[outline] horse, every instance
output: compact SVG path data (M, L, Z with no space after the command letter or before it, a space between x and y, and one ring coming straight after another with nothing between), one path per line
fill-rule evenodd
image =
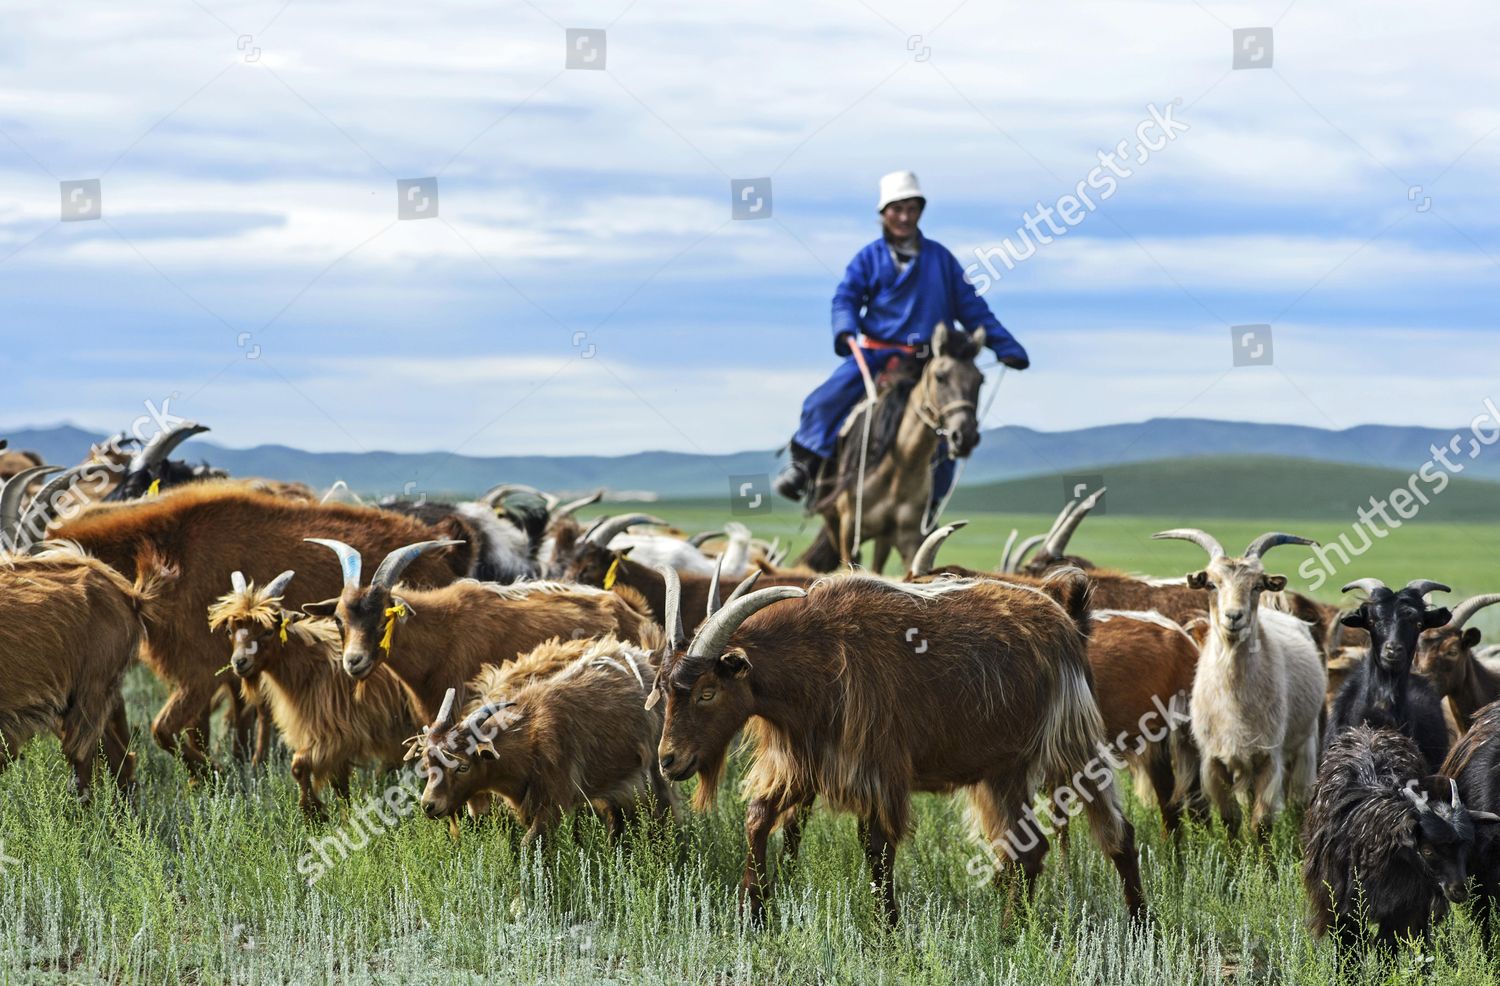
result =
M930 342L931 358L925 361L903 360L883 376L874 406L865 465L859 540L875 540L872 571L881 572L894 547L908 568L924 537L923 525L933 493L933 463L942 442L950 458L966 458L980 442L977 399L984 377L976 362L986 343L984 328L970 334L939 323ZM818 555L829 561L825 541L836 547L840 564L848 568L857 558L861 544L854 544L861 450L865 440L864 416L871 408L865 400L845 421L831 467L821 475L813 497L814 509L824 520L824 533L801 561L816 568Z

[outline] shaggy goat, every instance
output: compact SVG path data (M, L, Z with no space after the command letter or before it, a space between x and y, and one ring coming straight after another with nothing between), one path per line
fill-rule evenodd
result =
M552 637L575 638L615 633L624 639L637 640L652 621L644 601L637 594L548 582L523 582L507 586L465 580L433 590L401 585L402 574L423 556L445 548L447 541L423 541L396 549L386 556L367 585L361 585L361 554L352 547L332 539L310 539L337 554L345 577L339 597L302 607L310 615L336 617L342 633L344 670L353 678L364 678L383 663L403 683L420 722L433 722L447 689L459 689L485 665L512 661Z
M652 702L665 698L664 732L659 752L662 771L670 779L700 778L700 805L713 798L732 738L744 728L755 750L746 823L749 851L744 884L752 919L760 920L770 888L766 868L767 839L779 821L816 797L859 816L879 909L890 922L898 920L892 869L896 847L909 831L910 793L966 788L984 840L1018 858L1025 888L1031 890L1047 849L1045 834L1028 825L1027 804L1043 781L1071 778L1088 811L1095 838L1118 869L1132 916L1144 909L1132 828L1121 814L1111 771L1096 760L1104 728L1088 682L1086 584L1083 574L1069 570L1037 590L978 580L907 586L861 575L824 579L807 591L792 587L763 589L733 600L704 622L690 644L682 630L680 598L674 586L668 602L670 639L658 671ZM1015 845L1020 827L1033 837L1024 847Z
M1425 596L1432 591L1450 591L1446 585L1426 580L1415 581L1396 592L1374 579L1363 579L1345 586L1343 592L1361 588L1369 594L1365 602L1343 618L1344 625L1367 631L1372 641L1364 659L1352 669L1333 703L1324 743L1325 747L1342 732L1357 725L1391 728L1413 739L1426 761L1429 773L1437 770L1448 752L1449 738L1439 695L1425 679L1411 674L1413 658L1421 632L1445 626L1453 615L1445 608L1429 608Z
M232 574L233 589L208 608L210 628L226 633L232 643L231 667L241 678L257 680L257 690L264 694L274 723L292 750L291 772L299 787L301 809L313 817L322 817L325 811L317 791L331 780L337 795L348 799L351 768L367 761L390 769L401 764L406 740L418 726L399 682L389 671L378 670L360 683L352 680L337 666L341 638L333 622L310 618L281 604L295 573L287 570L263 587L247 581L239 571Z
M335 536L363 551L383 552L431 535L420 523L367 508L302 503L253 493L230 484L200 483L131 505L97 507L54 531L54 536L73 541L129 578L161 559L182 574L161 591L159 603L148 612L143 660L173 691L151 725L155 740L169 752L179 752L190 766L200 770L210 764L205 749L212 701L222 685L234 683L220 657L223 642L216 640L204 617L235 571L292 569L300 573L285 602L290 607L337 592L339 579L324 550L302 542L307 536ZM440 556L423 559L407 575L414 584L445 584L455 578L452 566ZM454 552L468 558L461 547Z
M1454 779L1429 773L1413 740L1393 730L1359 726L1346 731L1329 746L1318 774L1316 792L1304 822L1303 882L1311 906L1311 929L1319 936L1332 931L1344 947L1365 941L1367 924L1375 924L1375 942L1392 949L1400 938L1425 937L1434 923L1446 916L1449 902L1462 902L1467 896L1468 857L1474 844L1476 824L1488 829L1500 816L1466 808Z
M127 752L129 739L120 692L121 679L139 651L144 622L155 605L159 586L156 573L140 575L134 585L101 561L85 556L72 545L52 545L36 556L0 555L0 652L5 664L5 687L0 690L0 768L9 763L29 739L41 732L57 732L64 755L72 764L79 793L87 793L102 736L107 766L123 787L133 778L134 755Z
M1188 587L1211 590L1209 628L1195 675L1191 705L1192 733L1201 757L1201 785L1231 832L1239 829L1241 797L1252 801L1251 826L1263 838L1287 797L1302 801L1316 769L1319 721L1327 684L1321 654L1306 625L1291 616L1259 605L1261 593L1283 591L1287 578L1266 573L1261 560L1263 553L1279 545L1315 543L1289 534L1268 533L1252 541L1240 558L1228 556L1216 540L1198 529L1180 529L1155 534L1154 538L1189 540L1210 553L1208 568L1188 575Z
M1477 627L1464 628L1469 620L1482 609L1500 602L1500 593L1473 597L1452 608L1452 618L1444 625L1420 635L1413 663L1414 670L1429 682L1440 695L1445 696L1461 731L1469 729L1481 708L1500 698L1500 677L1480 660L1474 649L1481 640L1481 633Z
M412 747L428 780L421 800L428 817L452 816L464 802L486 793L503 796L527 829L526 842L547 834L565 812L590 803L602 810L613 834L623 831L640 803L650 804L659 818L675 808L675 794L658 771L655 754L661 735L661 714L642 708L651 671L649 650L606 636L592 640L550 641L503 669L489 667L469 685L476 697L460 723L455 706L455 691L450 688L437 718Z

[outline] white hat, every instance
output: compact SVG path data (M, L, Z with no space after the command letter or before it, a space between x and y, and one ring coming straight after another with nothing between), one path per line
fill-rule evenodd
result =
M919 186L917 177L912 171L898 171L884 175L879 181L879 202L876 212L880 212L891 203L910 198L921 198L925 205L925 198Z

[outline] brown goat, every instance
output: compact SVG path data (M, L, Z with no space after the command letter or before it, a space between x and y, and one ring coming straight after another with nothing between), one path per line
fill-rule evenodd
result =
M236 675L257 680L257 691L263 693L274 723L292 750L291 772L300 790L299 805L309 816L322 817L325 809L316 792L330 781L339 796L348 799L351 768L365 762L389 769L400 766L407 740L418 727L401 684L388 670L380 669L361 682L352 681L339 667L340 637L336 624L285 609L281 603L294 574L289 571L260 587L234 572L234 588L208 609L210 628L227 635L232 646L230 663Z
M133 778L134 755L130 753L119 684L138 651L145 621L156 603L159 584L154 574L142 574L133 585L105 564L66 545L54 545L36 556L0 555L0 653L5 659L5 685L0 695L0 766L7 765L34 734L56 731L61 738L63 753L73 766L78 792L86 794L102 736L108 767L123 787Z
M55 537L74 541L129 578L159 557L182 575L161 591L159 603L147 615L147 640L142 659L173 691L152 724L153 737L166 751L179 753L195 770L210 766L206 748L209 711L219 687L234 682L222 661L222 641L216 641L203 615L223 592L234 571L294 569L300 575L285 601L289 608L336 592L341 580L325 551L302 540L311 536L337 537L362 550L380 553L431 535L429 528L396 515L356 506L306 504L259 494L228 484L198 483L137 504L92 509L53 532ZM407 575L414 584L444 584L454 579L453 566L443 557L422 559Z
M1183 798L1195 782L1198 766L1190 732L1184 727L1200 648L1183 628L1157 613L1094 610L1088 653L1095 694L1111 749L1133 769L1138 793L1146 800L1154 799L1162 813L1164 829L1170 834L1178 832Z
M1483 638L1477 627L1464 627L1482 609L1500 602L1500 594L1488 594L1471 598L1453 607L1451 619L1445 626L1421 633L1412 668L1424 678L1444 697L1461 734L1471 727L1479 710L1500 698L1500 677L1477 658L1474 649Z
M863 576L825 579L806 592L789 586L760 590L726 603L687 644L673 599L672 640L662 660L653 699L667 701L660 757L662 772L676 781L698 774L700 805L713 798L732 738L744 727L754 749L746 827L750 849L743 885L753 920L761 919L768 888L766 842L779 820L816 798L859 816L879 906L889 922L898 919L892 874L896 845L908 834L910 793L968 788L974 816L986 842L1018 859L1025 888L1031 891L1047 849L1046 837L1026 819L1028 802L1044 780L1070 781L1090 817L1095 838L1119 871L1130 913L1139 917L1144 907L1132 828L1121 813L1111 770L1095 758L1104 727L1089 684L1087 582L1081 572L1062 571L1039 590L985 580L903 585ZM1017 828L1035 838L1016 848ZM783 598L796 600L757 613Z
M547 834L564 813L590 803L602 811L613 835L625 830L640 803L649 804L659 819L674 811L677 797L656 766L656 749L661 737L661 713L643 708L651 669L649 649L606 636L592 640L550 641L502 668L489 666L469 684L476 697L460 723L450 690L438 717L417 744L428 781L421 802L429 818L452 816L465 802L483 793L503 796L527 830L527 843Z
M445 542L424 541L391 551L366 587L360 583L361 555L348 545L329 539L316 539L339 556L346 577L340 596L302 607L311 616L336 616L342 630L344 671L361 679L383 663L403 682L419 721L433 722L448 688L460 689L485 665L509 662L555 636L569 639L615 633L624 639L639 639L652 622L645 600L626 588L616 592L561 583L525 582L503 585L465 580L435 589L408 588L400 583L405 569L431 552L442 549Z

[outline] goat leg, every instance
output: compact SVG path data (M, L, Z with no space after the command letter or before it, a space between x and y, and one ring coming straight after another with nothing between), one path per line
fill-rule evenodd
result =
M767 847L769 838L779 818L775 798L756 798L747 805L745 827L748 845L748 855L742 882L742 895L751 925L758 927L764 926L764 905L771 892L771 881L767 866Z
M899 920L899 916L894 887L894 861L896 846L877 816L872 815L862 821L860 828L866 855L872 873L872 883L882 915L889 926L895 929Z
M205 728L207 715L216 685L211 679L206 683L196 683L180 686L171 694L152 722L152 735L158 745L169 754L180 755L190 769L200 775L213 765L200 745L193 727Z
M293 777L299 788L299 807L310 820L322 822L327 816L327 811L318 795L311 761L301 750L292 756L290 768Z
M268 708L264 704L256 705L256 735L255 746L252 758L252 765L261 767L269 756L273 740L273 720Z

